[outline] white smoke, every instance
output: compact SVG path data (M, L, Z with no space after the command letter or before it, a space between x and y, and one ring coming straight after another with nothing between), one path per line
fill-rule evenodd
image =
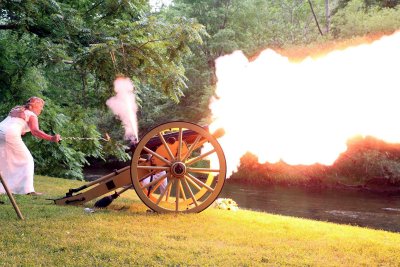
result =
M114 82L114 90L116 93L116 95L107 100L106 104L121 121L125 130L124 138L133 142L138 140L138 134L137 115L136 117L137 109L137 105L135 99L134 88L133 84L129 78L123 77L118 77Z
M310 57L298 62L292 62L287 58L270 49L264 51L253 61L248 60L241 51L216 59L216 72L218 79L216 94L220 97L210 105L216 120L210 128L224 127L226 135L218 140L224 148L228 164L232 169L239 164L240 157L248 151L258 156L261 163L267 161L273 163L282 160L291 165L319 163L329 165L333 163L341 153L345 151L347 140L355 136L373 136L387 142L400 143L400 125L398 121L400 110L399 64L400 60L400 31L368 44L364 44L330 52L324 56L315 59Z

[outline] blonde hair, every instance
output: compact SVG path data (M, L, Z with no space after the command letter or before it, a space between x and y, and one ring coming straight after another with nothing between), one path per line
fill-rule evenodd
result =
M28 109L32 106L34 106L41 105L43 107L45 103L46 102L42 99L38 97L37 97L34 96L29 98L24 106L26 106L24 107Z

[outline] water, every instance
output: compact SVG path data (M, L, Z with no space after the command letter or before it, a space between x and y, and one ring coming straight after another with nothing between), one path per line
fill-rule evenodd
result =
M229 179L219 196L223 198L231 198L238 203L239 208L248 209L283 215L337 223L354 225L395 232L400 232L400 196L384 196L366 192L327 190L322 190L273 186L264 186L244 185L229 183Z

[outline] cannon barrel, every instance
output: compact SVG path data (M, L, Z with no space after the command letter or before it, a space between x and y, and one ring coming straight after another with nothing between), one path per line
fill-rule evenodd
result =
M190 129L182 131L182 139L190 143L190 142L194 141L194 140L198 134L198 133ZM158 146L162 145L162 142L159 137L155 136L156 137L151 138L147 144L145 146L152 150L158 147ZM177 140L178 140L179 136L179 132L170 132L172 133L167 133L163 135L163 136L167 143L172 143ZM205 129L208 130L208 127Z
M182 131L182 139L189 143L192 143L198 135L198 132L189 129ZM147 142L146 147L152 150L154 150L161 145L162 145L162 142L158 136L154 136L156 137L153 137ZM168 133L162 134L167 143L168 142L173 142L177 140L179 136L179 132L172 132ZM221 128L220 128L215 131L215 132L211 134L217 139L224 135L225 131ZM136 144L131 144L129 151L133 153L136 147ZM210 131L209 130L208 126L202 126L205 130Z

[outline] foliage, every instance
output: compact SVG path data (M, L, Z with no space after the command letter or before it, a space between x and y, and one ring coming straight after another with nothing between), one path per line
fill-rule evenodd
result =
M267 47L274 48L279 48L296 45L304 45L316 41L321 37L315 22L309 5L307 1L288 1L257 1L254 5L252 1L247 1L246 5L235 14L234 21L240 21L241 23L235 26L235 30L239 35L241 45L248 54L252 55ZM315 10L322 26L324 19L324 6L322 1L313 1Z
M400 7L392 8L383 8L379 6L371 6L367 10L363 0L351 0L346 6L346 7L338 11L332 19L332 35L336 38L349 38L357 36L360 36L371 33L390 33L400 28Z
M35 172L56 175L68 178L83 179L82 169L83 165L87 163L86 157L103 157L102 149L102 145L98 139L100 136L96 129L95 125L88 123L88 119L84 117L85 113L77 111L79 110L67 112L53 104L52 100L47 100L45 108L40 117L40 128L44 131L51 134L59 133L66 138L57 144L38 139L30 135L25 137L27 146L32 152L35 162ZM94 139L86 142L76 142L75 140L67 139L68 136L88 137ZM63 113L69 113L74 117L68 117ZM69 127L69 125L74 125L74 127Z
M35 56L36 62L41 62L47 65L53 65L60 62L73 64L79 74L92 74L96 79L109 85L114 79L115 75L121 73L129 77L135 77L139 82L149 84L161 90L178 102L185 85L184 69L181 62L184 56L190 52L188 45L192 43L201 43L204 32L203 26L190 19L173 17L167 21L153 13L149 12L149 7L146 1L121 1L117 2L109 1L100 2L90 1L72 1L62 4L56 1L25 1L21 3L12 1L6 1L2 10L2 19L5 23L1 28L10 30L18 35L18 39L25 38L31 42L31 50L36 52Z
M325 186L329 185L326 181L322 182L327 175L328 168L319 164L315 164L310 166L304 165L290 165L282 161L275 163L260 163L255 155L247 152L240 160L240 164L237 171L229 178L236 182L256 184L268 184L291 185L295 185L306 186L310 185L317 186Z
M367 184L371 181L380 180L382 185L396 185L400 184L400 146L396 144L390 144L372 137L357 137L349 141L347 151L339 157L333 166L332 171L338 176L346 176L352 183Z
M391 8L395 7L400 4L400 1L398 0L364 0L364 2L367 7L374 6L378 6L387 8Z
M86 157L115 157L126 161L129 157L124 151L125 146L116 139L120 138L114 126L118 121L106 126L101 119L111 116L99 117L95 114L106 114L105 101L114 94L111 88L112 82L118 73L132 78L139 87L155 88L177 103L186 87L186 80L183 59L191 52L188 44L201 43L205 32L203 26L183 17L175 17L167 18L151 11L148 2L143 0L129 1L99 1L89 0L55 1L36 0L20 1L5 0L1 2L0 15L0 89L1 117L4 117L12 106L23 103L27 98L33 95L41 96L52 101L46 108L47 112L40 118L43 130L59 133L63 136L86 136L92 138L100 137L100 132L114 132L113 140L104 146L97 141L89 142L84 144L65 140L58 146L30 138L27 142L36 155L36 173L58 174L65 177L82 178L81 167L87 163ZM46 166L55 166L55 172L47 173Z
M318 164L310 165L289 165L282 161L275 163L260 163L255 155L248 153L242 157L237 171L231 177L234 181L257 184L272 184L314 186L325 187L333 187L339 184L346 185L357 185L375 190L385 190L385 187L395 187L400 185L400 145L396 144L390 144L372 137L358 137L349 141L347 150L330 166L326 166Z
M171 112L176 109L176 105L170 101L166 96L155 89L148 87L143 86L138 92L139 99L152 99L152 101L141 101L140 104L141 108L138 114L138 117L140 121L140 136L142 136L155 126L168 121L180 119L173 116L178 113Z
M47 83L43 76L43 72L34 65L38 64L35 51L32 47L35 40L30 40L27 36L19 37L16 33L0 31L0 51L2 56L0 58L0 101L5 104L6 109L8 114L8 108L12 105L26 100L27 96L36 95L40 95L46 89ZM5 110L2 109L4 115Z

